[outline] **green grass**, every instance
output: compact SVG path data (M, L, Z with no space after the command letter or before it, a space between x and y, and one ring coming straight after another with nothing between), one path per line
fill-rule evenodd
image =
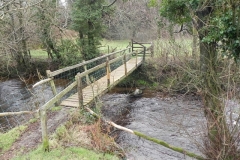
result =
M19 157L14 158L14 160L24 160L28 159L33 160L118 160L119 158L115 156L109 154L97 153L93 151L88 150L83 148L76 147L62 148L53 149L49 152L43 152L41 147L36 148L38 149L32 151L29 153L22 156L17 156Z
M22 133L24 132L27 127L28 126L21 126L14 128L6 133L0 133L0 153L2 153L7 150L10 149L10 148L12 145L18 138L21 134Z
M62 106L55 106L51 108L51 111L58 111L62 109Z
M46 51L39 49L37 50L32 50L30 51L32 58L45 59L49 58L48 57L48 55Z
M101 42L101 47L99 48L102 53L107 53L108 51L108 45L109 47L110 52L116 48L115 52L116 51L121 50L121 49L125 49L129 44L130 40L109 40L103 39Z

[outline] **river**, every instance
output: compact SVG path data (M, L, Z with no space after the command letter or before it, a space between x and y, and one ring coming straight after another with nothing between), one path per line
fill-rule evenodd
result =
M201 144L201 134L205 123L200 100L194 96L183 96L179 95L173 96L168 96L148 90L144 90L142 97L136 98L130 98L129 93L133 91L133 88L118 88L116 87L107 94L102 97L103 105L102 111L104 116L108 119L113 121L130 129L138 131L155 138L165 141L171 145L183 148L189 151L200 154L197 144ZM50 87L45 86L34 88L30 88L34 81L26 83L16 79L0 82L0 106L1 112L11 111L34 110L48 100L53 96ZM151 142L125 132L114 130L113 134L117 135L116 141L123 149L128 160L173 160L192 159L181 154ZM27 121L30 117L26 115L20 115L22 116L6 117L0 118L1 130L5 130L13 127ZM56 89L61 90L64 86L58 85Z
M194 96L184 96L178 95L169 97L162 94L145 90L143 96L140 98L130 98L128 94L131 90L127 89L118 89L114 88L109 94L102 96L104 105L103 110L104 116L113 121L130 129L141 132L147 135L164 141L170 144L201 155L198 146L202 146L201 138L205 124L205 119L202 110L200 100ZM126 153L126 158L129 160L181 160L185 159L190 160L191 158L144 139L138 137L125 132L116 130L118 133L117 141Z
M53 97L53 94L51 89L48 85L44 84L35 88L32 88L32 85L39 79L33 79L23 80L23 81L19 79L11 79L4 81L0 82L0 112L10 112L29 111L33 111L37 110L40 106L47 102L47 101ZM28 121L34 115L28 115L24 114L26 115L0 117L0 132L5 132L5 131L15 127L16 126ZM62 90L67 82L66 80L58 80L57 86L56 87L58 91Z

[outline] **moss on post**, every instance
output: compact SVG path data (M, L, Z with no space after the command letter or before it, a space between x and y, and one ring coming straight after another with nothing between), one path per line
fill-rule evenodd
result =
M47 121L46 110L44 109L40 109L41 122L42 138L43 151L49 151L49 144L47 132Z

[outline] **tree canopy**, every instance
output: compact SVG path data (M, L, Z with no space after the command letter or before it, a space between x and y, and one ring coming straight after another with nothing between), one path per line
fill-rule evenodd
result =
M103 6L104 0L76 0L74 3L73 7L72 16L72 28L79 33L79 43L82 50L82 54L84 59L87 60L91 59L95 57L99 54L97 47L100 43L101 35L103 32L104 27L102 22L103 10L104 10Z
M161 5L160 12L161 16L162 16L177 24L188 24L193 22L195 28L202 32L208 33L204 35L202 40L208 43L217 42L222 54L235 59L235 60L239 59L240 39L239 33L240 31L240 1L228 0L230 1L222 0L177 0L179 1L171 0L163 0ZM207 21L203 20L207 18ZM201 23L204 22L205 24Z

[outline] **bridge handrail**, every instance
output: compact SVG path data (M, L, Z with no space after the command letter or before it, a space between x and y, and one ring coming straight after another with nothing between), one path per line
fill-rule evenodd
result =
M85 76L90 73L96 71L98 69L102 68L106 66L106 62L101 64L100 64L83 72L81 74L80 72L81 76ZM124 58L124 56L127 56L133 54L131 53L127 53L129 54L125 54L119 57L113 59L109 61L109 64L111 64L119 60Z
M44 147L45 150L49 150L49 145L47 131L47 118L46 113L48 109L52 106L57 103L59 104L61 98L65 95L75 87L77 86L78 93L79 105L80 107L83 106L83 96L82 91L83 87L81 78L86 75L86 79L89 79L88 74L95 71L96 70L101 68L106 67L107 81L107 85L110 86L110 75L111 71L110 68L110 64L122 59L124 64L125 70L125 75L127 75L127 68L126 64L127 60L127 56L131 55L135 52L131 52L130 47L127 48L119 51L118 51L101 56L85 62L62 69L52 72L47 72L48 74L48 79L42 81L44 82L39 82L39 84L41 84L46 82L50 82L54 95L54 97L49 100L49 101L39 108L41 122L42 134L42 139ZM76 75L75 80L75 81L65 88L65 89L58 93L56 91L55 85L53 81L54 76L55 76L66 71L79 67L83 66L83 67L90 63L104 58L106 58L106 61L94 67L89 69L85 68L84 67L85 71L81 73L80 72ZM110 60L109 58L110 56L122 52L123 52L123 54ZM136 66L137 67L138 52L136 52ZM144 59L146 48L144 45L143 49L144 53L143 58ZM129 53L125 53L126 50L129 50Z
M98 57L84 62L82 62L78 64L67 67L51 72L48 73L48 77L53 77L64 72L68 71L72 69L86 65L90 63L106 57L122 52L130 49L130 47L128 47L128 48L114 52Z

